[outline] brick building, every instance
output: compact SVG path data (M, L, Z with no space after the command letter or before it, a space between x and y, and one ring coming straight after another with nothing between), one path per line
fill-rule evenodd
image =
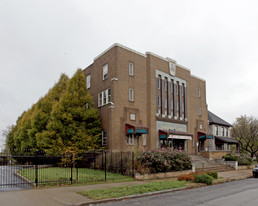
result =
M186 151L191 154L196 154L198 150L200 136L206 135L209 131L207 106L206 99L206 85L205 81L191 74L190 70L178 64L175 60L168 58L164 58L150 52L143 54L119 44L114 44L109 48L94 59L93 64L89 65L84 71L86 77L87 89L93 97L94 101L100 112L103 130L102 142L109 150L124 150L151 149L164 146L165 145Z

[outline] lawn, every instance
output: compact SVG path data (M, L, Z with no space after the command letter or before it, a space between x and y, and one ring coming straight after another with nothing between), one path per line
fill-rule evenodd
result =
M111 198L123 197L132 195L148 193L158 191L166 190L170 189L186 187L186 182L184 181L163 181L159 182L154 182L148 183L141 185L126 186L110 188L106 189L100 189L88 191L79 192L78 194L80 194L94 200L108 199Z
M51 168L39 168L38 171L38 181L39 185L49 185L66 184L70 184L71 172L71 168L49 167ZM84 168L78 168L78 170L74 168L72 171L73 180L73 184L90 184L101 183L105 182L105 172L100 170L95 170ZM130 181L134 180L133 178L126 176L125 176L118 174L107 172L106 177L107 182L115 182ZM27 169L23 169L19 171L20 174L27 179L33 182L35 181L35 177L36 173L35 168L29 168Z

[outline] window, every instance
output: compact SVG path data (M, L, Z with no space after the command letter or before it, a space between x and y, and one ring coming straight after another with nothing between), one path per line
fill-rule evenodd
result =
M167 108L167 99L165 97L165 108Z
M91 75L88 75L86 79L86 87L87 89L91 87L90 86Z
M161 99L159 95L158 97L158 107L162 106L161 105Z
M201 107L199 107L198 110L198 114L200 117L201 113Z
M225 136L228 137L228 128L225 128L225 132L226 132Z
M218 135L218 126L215 126L215 135Z
M129 91L129 101L134 101L134 90L130 88Z
M131 115L130 113L130 120L134 120L132 121L136 120L135 116L136 115L132 113Z
M133 134L128 134L130 135L126 136L126 141L127 145L137 145L138 144L138 140L139 140L138 136Z
M99 93L98 94L98 104L99 108L101 106L103 106L111 102L111 89L109 89L111 88L107 89Z
M198 97L201 97L201 88L198 88Z
M146 134L142 134L143 144L143 146L146 146Z
M102 145L107 145L107 131L102 131Z
M158 89L160 89L160 82L161 82L159 77L158 80Z
M103 80L107 79L108 77L108 64L105 64L103 67Z
M109 87L108 92L108 103L111 102L111 89Z
M133 72L134 66L133 68L133 63L129 63L129 75L131 76L135 75L133 74L134 70Z
M222 135L223 137L224 135L224 128L223 126L221 131Z

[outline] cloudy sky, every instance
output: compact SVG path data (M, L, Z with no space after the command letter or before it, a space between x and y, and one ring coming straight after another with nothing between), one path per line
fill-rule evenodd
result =
M207 94L207 101L209 110L231 123L240 115L251 115L258 118L258 111L257 107L258 99L258 1L254 0L161 0L157 1L151 0L57 0L0 0L0 96L1 100L0 115L0 132L6 129L8 125L14 124L18 117L49 90L58 80L61 73L65 73L71 76L79 68L84 68L93 62L95 57L114 43L119 43L142 53L150 51L164 57L169 57L176 60L180 64L190 69L191 73L206 80Z

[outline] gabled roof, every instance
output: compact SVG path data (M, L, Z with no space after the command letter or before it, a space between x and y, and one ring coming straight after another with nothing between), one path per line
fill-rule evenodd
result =
M227 122L214 114L212 112L208 111L208 120L210 125L212 124L230 127L232 127L232 125Z

